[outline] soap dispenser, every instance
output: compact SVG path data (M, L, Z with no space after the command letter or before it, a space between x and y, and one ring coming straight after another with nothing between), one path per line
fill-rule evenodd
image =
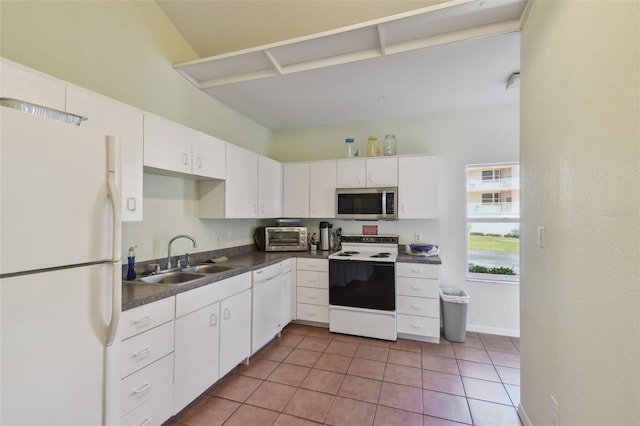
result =
M135 267L135 253L134 249L138 246L134 246L129 248L128 255L128 267L127 276L126 278L128 281L135 280L136 276Z

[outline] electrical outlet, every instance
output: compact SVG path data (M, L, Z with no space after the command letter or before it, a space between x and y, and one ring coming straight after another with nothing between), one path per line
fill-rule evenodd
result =
M422 234L420 233L415 233L415 242L421 242L422 240Z
M216 236L216 246L220 246L220 236Z
M559 405L555 398L551 394L550 399L551 397L552 407L551 406L552 414L552 426L557 426L559 425L558 421L559 415Z

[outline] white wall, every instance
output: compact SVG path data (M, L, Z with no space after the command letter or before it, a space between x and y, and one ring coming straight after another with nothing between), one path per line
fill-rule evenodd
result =
M551 394L559 402L559 425L640 425L640 30L640 3L623 1L593 2L567 1L534 1L522 34L521 69L521 170L522 174L521 307L521 407L533 425L551 425ZM545 248L537 248L536 233L538 225L546 228Z
M343 146L345 137L355 137L361 153L365 151L367 136L372 133L382 139L386 133L395 133L398 139L398 154L431 153L440 157L440 218L436 220L403 220L395 222L376 222L381 233L398 233L403 244L413 242L414 232L422 232L424 241L439 244L443 264L441 277L443 285L465 288L472 298L468 308L468 330L514 335L519 335L519 286L511 284L466 282L465 173L465 165L474 163L518 161L519 127L518 104L505 106L397 120L360 123L329 127L278 132L274 134L274 157L282 161L293 161L341 158L343 154ZM363 222L347 221L332 221L334 228L342 227L344 232L360 233ZM308 226L317 228L319 220L305 221ZM425 181L429 179L429 173L425 172Z

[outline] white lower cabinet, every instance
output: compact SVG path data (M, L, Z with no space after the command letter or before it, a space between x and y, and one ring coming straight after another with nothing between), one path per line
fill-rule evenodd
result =
M298 320L310 321L321 323L329 323L328 291L329 287L328 278L328 259L297 258L297 271L296 280L297 292L296 299L297 311L296 316Z
M245 273L218 282L176 295L175 359L173 412L176 414L250 354L251 320L251 273Z
M215 303L176 319L176 355L174 395L174 412L178 412L196 398L219 378L219 356L220 332L219 303Z
M240 293L222 301L220 305L221 319L220 342L220 360L219 373L220 377L224 376L243 360L249 356L250 350L251 310L251 291L248 289Z
M174 351L174 314L175 298L171 297L123 312L121 319L121 341L119 349L120 380L120 423L124 425L160 425L172 416L171 403L173 395Z
M439 265L432 264L398 263L396 270L396 294L397 328L398 333L405 334L418 340L439 341L440 331L439 290Z

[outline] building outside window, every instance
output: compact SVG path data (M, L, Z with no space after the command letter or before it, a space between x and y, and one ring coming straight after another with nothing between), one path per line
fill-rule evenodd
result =
M519 244L520 228L519 201L520 197L519 178L519 163L502 164L470 165L466 167L466 186L467 212L466 216L467 238L467 279L474 280L519 282Z

